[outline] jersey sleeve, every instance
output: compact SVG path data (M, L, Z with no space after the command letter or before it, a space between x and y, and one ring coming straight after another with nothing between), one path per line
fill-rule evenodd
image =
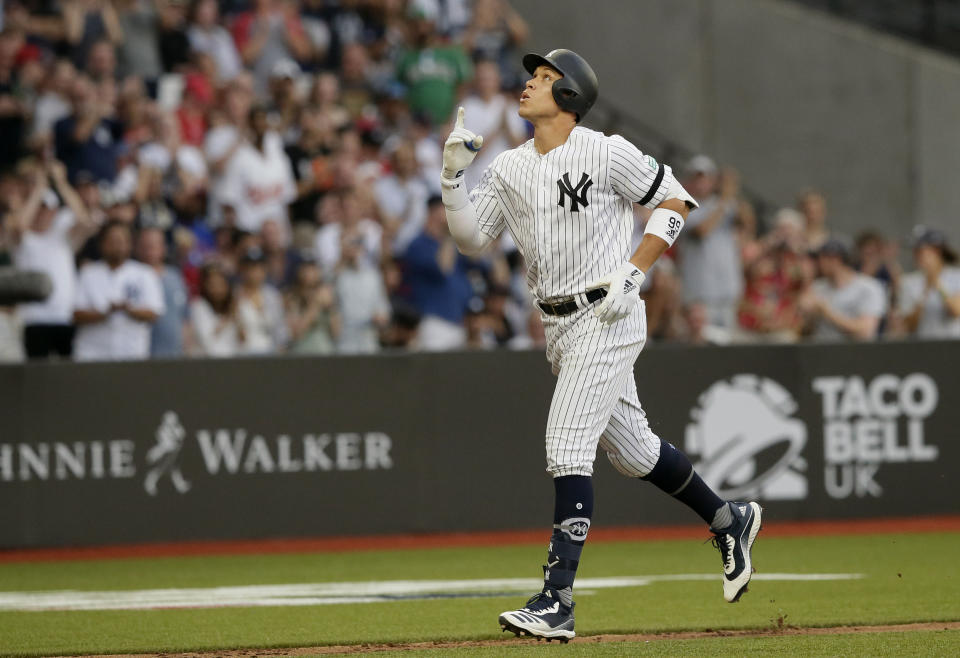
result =
M613 135L608 138L608 166L611 186L618 194L632 202L638 203L648 208L654 208L664 200L673 180L673 174L670 167L658 162L651 156L645 155L634 145L619 135Z
M499 201L500 195L496 178L495 167L500 160L499 156L484 172L479 182L469 193L469 198L474 207L478 224L481 231L492 239L497 238L505 228L505 219Z

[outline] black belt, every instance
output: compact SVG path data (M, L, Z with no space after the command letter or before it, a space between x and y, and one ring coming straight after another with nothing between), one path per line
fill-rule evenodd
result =
M577 311L579 307L575 298L571 298L565 301L554 303L539 301L537 303L540 309L547 315L560 316L568 315ZM592 303L604 298L607 293L606 289L600 288L587 291L585 296L588 302Z

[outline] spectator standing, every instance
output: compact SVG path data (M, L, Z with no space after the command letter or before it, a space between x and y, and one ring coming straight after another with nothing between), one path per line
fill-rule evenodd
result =
M264 253L259 247L253 247L246 250L240 261L239 281L237 293L237 316L241 332L244 337L241 353L255 355L277 353L284 348L288 338L282 298L278 292L265 281L267 276Z
M143 228L137 238L137 253L140 261L151 268L159 277L164 300L164 311L152 326L150 348L151 357L178 357L184 354L184 340L189 315L188 292L183 277L177 269L166 264L166 245L164 232L157 228Z
M157 274L148 266L130 259L132 240L130 227L120 222L112 221L105 225L102 231L100 245L102 260L87 264L80 271L73 319L77 327L73 353L77 360L127 360L146 359L150 353L151 326L165 311L162 288Z
M351 119L356 120L361 118L364 111L374 102L375 94L371 78L371 67L367 48L360 43L349 43L344 47L340 71L340 89L339 100Z
M338 341L338 352L350 354L378 352L380 348L379 332L389 321L390 309L382 274L376 266L371 264L364 254L364 241L362 235L354 228L343 233L340 250L341 260L336 273L335 286L338 305L341 310L341 329Z
M453 111L456 98L460 96L460 87L472 78L472 64L460 45L444 43L435 30L436 8L424 3L411 3L409 7L410 17L410 46L398 59L396 72L397 78L408 87L407 99L413 113L423 112L430 116L434 125L440 125L450 117Z
M897 304L896 298L901 286L902 269L898 260L899 245L894 241L886 239L881 233L868 229L857 236L855 242L855 261L858 271L877 280L883 286L887 302L887 312L879 327L879 334L883 335L895 331Z
M298 86L298 80L301 76L301 70L297 63L291 59L278 60L271 72L269 83L270 99L270 122L274 129L280 134L285 146L296 143L299 138L299 119L303 104Z
M277 62L284 59L307 60L312 52L312 47L299 17L297 3L290 0L254 0L251 10L238 15L233 26L234 40L242 60L253 72L257 94L261 96L266 94L270 75Z
M197 356L218 357L232 357L239 354L244 341L244 337L237 316L236 298L223 269L215 263L209 263L200 270L200 295L190 304L190 319L194 352Z
M5 223L8 238L14 247L14 263L19 269L45 272L50 279L53 291L44 301L22 304L19 309L24 328L24 347L28 358L67 357L71 355L74 330L72 322L76 283L74 249L96 230L79 196L66 180L66 170L62 164L54 161L48 167L36 169L34 186L23 205L9 213ZM67 203L66 207L60 207L60 197Z
M894 290L898 289L901 270L896 255L896 247L881 234L873 230L863 232L857 236L855 243L856 249L856 260L859 271L880 281L887 289Z
M440 185L435 176L431 175L442 163L442 148L433 132L429 117L421 113L412 117L412 121L407 129L408 138L414 143L420 178L427 183L432 194L439 194L441 190Z
M738 314L739 325L742 330L749 332L751 337L773 342L793 342L797 339L800 326L800 320L795 303L796 292L795 281L790 277L790 272L781 266L785 261L780 252L786 246L781 246L766 251L754 259L747 268L745 290Z
M302 221L313 222L317 211L317 206L324 194L335 185L331 156L334 150L336 140L330 118L314 107L307 105L302 109L299 119L300 138L287 147L286 151L296 178L297 196L290 206L291 219L294 223Z
M900 290L900 311L905 328L910 335L923 339L960 339L960 268L956 267L957 256L947 243L946 236L940 231L921 227L914 244L914 260L918 269L903 277Z
M332 287L323 281L320 269L314 259L303 259L298 265L294 284L286 296L285 301L287 320L292 341L290 352L302 354L329 354L334 352L336 339L339 333L339 316L335 304L335 293Z
M821 246L818 253L818 263L822 277L812 283L811 289L802 295L798 301L799 308L805 317L807 328L814 340L839 342L852 340L867 341L875 339L887 306L885 293L881 284L873 278L859 273L852 266L850 249L839 239L830 239Z
M345 235L360 235L362 249L360 257L368 264L375 265L380 261L382 236L383 232L380 223L362 214L362 206L355 190L350 189L340 192L326 195L321 203L320 217L323 224L315 235L315 252L322 271L326 273L332 273L342 259L341 249Z
M157 0L116 0L116 7L123 37L118 49L121 76L133 75L147 81L156 81L164 70L160 55L158 32Z
M171 72L181 72L190 60L190 43L187 35L186 10L187 0L156 0L159 11L159 24L158 39L160 54L164 71Z
M739 175L729 169L719 175L715 163L706 155L697 155L688 163L685 187L700 203L700 207L690 212L685 227L685 240L681 241L681 269L685 303L703 302L707 309L710 324L729 330L735 328L737 306L743 290L743 273L735 223L739 201Z
M386 233L390 236L394 253L402 254L410 243L423 229L427 210L426 206L429 193L426 185L418 175L418 169L413 145L409 142L401 141L391 155L392 173L377 180L374 185L374 195L377 208Z
M279 290L285 288L294 281L296 268L302 258L298 250L291 246L286 246L289 242L279 225L273 221L268 221L263 224L260 236L260 247L264 254L264 261L267 273L267 282Z
M425 351L441 351L459 349L465 346L467 337L464 325L464 318L473 292L467 274L467 260L460 255L447 227L446 217L440 197L431 197L424 231L410 243L404 258L406 283L409 287L412 301L422 316L418 332L418 348Z
M139 158L142 165L149 162L162 174L161 179L165 193L181 218L192 219L203 214L205 197L208 185L208 170L206 161L201 150L197 147L182 140L181 125L174 114L157 109L153 118L153 140L140 148Z
M227 198L231 191L231 165L238 152L245 145L245 134L252 103L252 84L248 77L241 75L226 85L222 91L220 107L210 113L214 122L205 138L203 148L210 172L210 189L208 215L211 223L215 226L223 225L225 218L224 205L230 205ZM235 223L229 223L229 228L236 228ZM230 212L231 217L236 217L232 208Z
M462 37L462 43L474 60L487 60L495 63L499 70L513 87L520 79L517 71L515 47L526 40L529 32L526 22L506 0L475 0L470 23Z
M114 44L106 40L100 40L95 42L90 46L86 60L84 72L96 83L118 81L118 67Z
M476 123L476 134L484 135L484 143L473 164L464 174L468 188L474 187L488 166L501 152L519 145L527 139L527 124L517 113L518 103L501 92L501 74L495 62L484 59L476 64L473 92L462 101L466 116L471 116L471 124Z
M184 91L182 101L176 112L182 138L184 142L196 147L203 147L207 129L207 114L214 100L214 91L212 82L201 74L195 72L184 75Z
M48 74L34 105L31 139L31 144L41 152L53 143L53 127L56 122L70 115L72 111L70 100L70 93L76 71L71 62L66 59L59 59L52 67Z
M54 128L56 157L66 165L70 181L74 180L79 171L90 171L95 180L112 183L116 177L120 141L123 134L123 125L113 117L114 109L111 98L101 96L87 76L78 76L74 82L72 92L73 113L56 122Z
M70 48L72 58L75 65L81 67L86 63L89 50L94 43L101 40L106 40L113 46L119 45L123 40L123 34L119 19L111 0L72 0L72 1L60 3L63 20L64 38Z
M282 229L285 240L289 240L290 232L287 204L296 198L296 185L289 159L285 153L282 140L279 134L270 129L267 112L263 107L251 109L249 121L251 141L240 146L227 168L223 201L234 208L236 215L236 228L253 233L259 233L266 221L275 221Z
M232 80L241 72L242 63L234 42L229 32L219 24L219 9L217 0L200 0L194 4L192 14L192 22L188 29L187 34L192 50L207 54L212 58L216 68L217 80L223 82Z
M341 102L340 80L334 72L321 72L316 77L309 98L308 106L313 107L331 122L333 130L338 130L346 126L350 120L350 115Z

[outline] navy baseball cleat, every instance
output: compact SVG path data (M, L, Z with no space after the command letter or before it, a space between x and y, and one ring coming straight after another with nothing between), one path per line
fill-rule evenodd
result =
M544 590L530 598L524 607L518 610L503 612L499 617L499 622L503 631L511 631L518 637L527 635L548 640L557 639L564 643L575 637L573 608L575 603L567 606L562 603L556 590L544 587Z
M721 552L724 568L723 585L724 597L728 602L737 602L746 590L752 575L751 550L761 526L761 518L762 508L755 502L744 503L734 502L732 506L736 518L731 527L714 534L713 544Z

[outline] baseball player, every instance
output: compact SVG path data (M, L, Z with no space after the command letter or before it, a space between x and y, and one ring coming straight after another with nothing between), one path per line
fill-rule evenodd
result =
M572 588L581 553L590 528L594 502L591 476L597 448L601 447L615 468L625 475L646 480L692 508L709 525L723 560L723 590L726 601L736 602L748 586L752 573L750 553L761 524L761 506L721 500L694 470L686 455L653 434L638 398L633 368L646 340L645 308L638 291L652 265L676 240L695 201L675 179L670 168L645 155L621 136L606 136L578 125L598 97L597 75L580 55L560 48L545 55L527 54L522 63L531 76L520 98L519 115L534 124L534 138L496 157L472 191L467 190L462 176L484 140L464 127L463 107L444 146L441 186L449 229L463 254L478 255L507 228L526 259L529 285L541 312L547 340L547 357L558 380L549 411L546 432L547 471L555 478L555 509L542 590L519 609L502 613L498 620L504 631L566 642L575 635ZM630 254L634 202L653 210L638 248Z

